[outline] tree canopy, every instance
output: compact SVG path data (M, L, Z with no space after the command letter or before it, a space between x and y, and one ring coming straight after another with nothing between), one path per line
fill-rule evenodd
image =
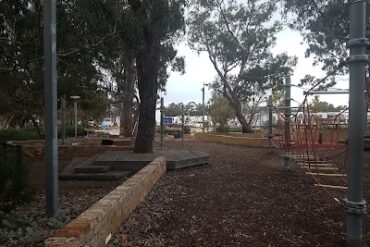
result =
M199 52L206 52L217 73L217 77L213 84L213 88L223 95L229 103L243 127L243 132L250 132L251 128L242 112L242 104L249 102L257 95L261 94L281 83L284 77L289 75L296 61L285 54L273 55L271 49L275 43L275 35L281 28L281 23L271 20L277 5L272 1L262 1L254 0L241 3L234 1L211 0L205 1L195 0L189 12L189 43L191 48Z

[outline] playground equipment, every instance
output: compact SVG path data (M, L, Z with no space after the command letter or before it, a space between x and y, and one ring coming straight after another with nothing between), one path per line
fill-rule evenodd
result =
M298 166L304 169L306 174L312 177L316 186L323 188L328 194L332 195L336 202L341 203L339 199L332 194L331 189L343 190L347 191L347 196L343 201L347 214L347 246L362 246L363 241L362 230L363 215L366 211L366 202L363 198L363 181L362 174L363 166L364 134L367 127L367 112L363 111L364 107L365 71L365 64L368 60L365 49L369 42L365 37L365 27L366 5L365 1L353 1L351 5L350 16L351 22L350 34L351 40L347 43L350 50L350 56L347 61L350 69L350 87L349 108L337 114L331 119L325 120L316 116L311 112L307 96L316 92L312 91L321 84L330 74L334 74L340 67L333 71L325 78L317 83L307 92L305 97L295 114L291 114L290 79L285 80L285 106L284 117L279 112L281 129L280 144L284 151L284 167L288 166L290 160L294 160ZM347 110L351 113L348 126L348 137L340 134L345 125L340 122ZM323 90L316 93L324 94Z

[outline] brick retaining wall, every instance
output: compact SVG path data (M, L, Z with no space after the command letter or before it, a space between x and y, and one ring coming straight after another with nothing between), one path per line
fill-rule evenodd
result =
M144 199L166 170L166 161L161 157L156 159L138 172L104 197L61 229L56 231L55 235L47 239L44 243L46 247L55 247L59 246L72 247L78 247L82 246L97 247L105 246L106 243L115 232L118 231L123 222L127 219L129 215Z
M113 139L114 145L100 145L102 139L94 138L82 138L75 141L71 140L67 140L64 145L60 143L58 145L58 158L62 160L70 160L74 158L81 157L90 157L96 154L103 153L107 151L132 150L133 148L133 140L117 139ZM44 141L40 140L29 140L27 141L10 141L10 143L18 144L22 146L22 151L23 155L26 159L33 160L43 160L45 151ZM75 143L79 145L71 145L75 142Z

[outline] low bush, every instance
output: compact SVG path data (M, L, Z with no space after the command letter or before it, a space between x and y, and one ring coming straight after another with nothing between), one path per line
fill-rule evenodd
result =
M216 132L229 132L230 130L228 126L220 126L222 125L216 127Z
M10 211L16 205L23 202L28 201L32 198L33 192L32 188L29 187L27 181L27 171L24 162L22 161L22 157L21 146L6 146L6 143L1 143L0 146L0 211Z
M65 133L66 137L74 137L75 135L75 127L73 126L66 126L65 129ZM80 136L85 136L87 135L87 131L82 126L78 126L77 131L77 135ZM62 132L60 128L58 131L58 137L61 138L62 134Z
M40 137L35 129L17 129L9 128L11 129L4 130L0 130L0 141L17 140L22 140L39 139Z

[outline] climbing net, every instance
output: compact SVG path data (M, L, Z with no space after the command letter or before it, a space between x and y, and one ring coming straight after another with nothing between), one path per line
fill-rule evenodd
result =
M280 148L284 157L295 161L298 167L302 168L313 180L315 186L321 187L338 202L339 201L332 191L335 189L345 191L347 188L346 173L347 175L347 133L346 114L348 114L348 108L342 111L325 117L312 111L307 96L297 109L288 120L277 108L279 134L275 142L275 146ZM289 129L286 128L286 121L289 121Z

